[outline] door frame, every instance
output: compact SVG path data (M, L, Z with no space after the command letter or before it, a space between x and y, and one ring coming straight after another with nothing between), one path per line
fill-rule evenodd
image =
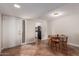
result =
M26 24L25 26L25 20L22 20L22 36L21 45L27 44L26 43L25 36L25 28ZM23 42L23 38L24 40L25 42Z

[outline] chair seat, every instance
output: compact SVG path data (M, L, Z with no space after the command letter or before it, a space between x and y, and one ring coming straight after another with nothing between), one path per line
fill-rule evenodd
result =
M61 41L58 39L54 39L51 41L58 43Z

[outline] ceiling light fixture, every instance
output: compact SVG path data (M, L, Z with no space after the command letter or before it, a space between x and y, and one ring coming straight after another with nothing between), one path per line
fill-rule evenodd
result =
M21 8L21 6L17 4L14 4L14 7L19 8Z
M52 15L50 16L57 17L63 15L63 12L55 12L49 15Z

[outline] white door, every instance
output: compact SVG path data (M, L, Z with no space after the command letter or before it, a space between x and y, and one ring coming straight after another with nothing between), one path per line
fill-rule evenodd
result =
M13 47L17 45L16 38L16 18L11 16L6 16L4 15L2 19L3 19L2 28L2 32L3 30L2 34L3 38L2 36L2 48L5 49L3 48L8 48Z
M2 36L2 49L7 48L15 47L16 46L21 45L22 35L22 19L10 16L5 16L4 14L3 19L3 25L2 32L3 30L2 34L3 38Z
M23 33L22 27L23 23L22 25L22 19L18 18L16 20L16 33L17 45L22 45L22 31Z

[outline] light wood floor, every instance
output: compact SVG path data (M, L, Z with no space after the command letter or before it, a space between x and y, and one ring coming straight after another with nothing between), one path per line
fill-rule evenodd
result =
M69 45L67 50L58 51L49 47L50 46L46 45L48 44L42 41L41 43L37 44L38 43L33 43L21 46L13 48L6 49L2 51L3 56L4 55L7 55L10 56L8 55L13 56L79 56L79 48L71 46L70 47Z

